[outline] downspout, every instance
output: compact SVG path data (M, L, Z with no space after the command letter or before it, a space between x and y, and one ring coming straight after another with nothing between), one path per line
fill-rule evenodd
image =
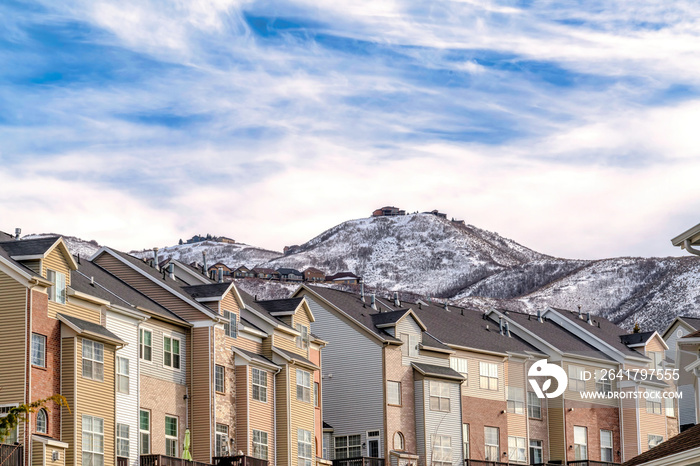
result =
M387 419L388 413L387 401L386 403L387 395L386 390L387 382L386 369L387 371L386 362L386 353L388 345L388 342L384 342L382 346L382 390L383 396L382 400L383 410L383 424L385 441L384 444L384 458L389 459L390 457L389 452L388 423ZM369 454L369 447L367 451Z
M282 369L280 366L273 375L273 419L274 441L274 445L273 449L274 459L273 464L277 464L277 419L276 396L276 377Z
M637 454L642 454L641 441L641 432L640 421L639 400L638 395L635 398L635 412L637 432ZM639 387L638 383L635 387L635 392L638 394L639 392Z
M31 372L31 355L32 333L32 318L31 314L32 308L32 291L36 283L33 283L28 287L25 299L27 339L27 343L25 347L25 380L27 383L27 387L25 391L25 396L24 403L28 403L31 398L31 387L32 383ZM24 443L27 449L25 456L27 459L29 464L32 464L32 449L30 440L31 438L31 414L25 423L24 435L25 441Z
M700 250L696 249L692 247L689 239L685 239L682 247L692 254L700 256Z

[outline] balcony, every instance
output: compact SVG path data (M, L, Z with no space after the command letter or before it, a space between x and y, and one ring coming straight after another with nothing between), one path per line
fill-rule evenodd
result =
M620 463L602 461L586 460L576 460L574 461L568 461L566 466L620 466Z
M509 463L496 461L484 460L466 459L465 462L465 466L509 466Z
M268 460L265 460L248 456L239 455L237 456L222 456L213 458L213 462L215 466L268 466Z
M153 454L149 455L140 455L140 466L213 466L206 463L186 460L181 458L166 456L164 455Z
M349 458L337 459L333 460L333 466L384 466L386 461L382 458L368 457L356 457L354 458Z
M22 445L14 445L0 444L0 465L5 466L24 466L24 451Z

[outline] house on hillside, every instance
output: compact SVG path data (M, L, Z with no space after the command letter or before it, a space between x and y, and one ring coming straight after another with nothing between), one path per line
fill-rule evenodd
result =
M290 281L299 282L303 281L304 276L301 272L295 269L289 268L278 268L277 271L280 275L280 280L285 281Z
M224 236L221 236L217 238L218 243L219 242L229 244L236 244L235 240Z
M325 277L325 281L328 283L339 284L357 284L360 282L361 278L354 274L350 272L340 272L335 274L331 275Z
M236 269L232 271L232 276L237 279L240 278L254 278L255 276L254 272L250 269L245 266L241 266Z
M280 274L276 270L269 268L265 268L257 267L252 269L252 274L253 272L255 278L265 279L270 280L280 280Z
M232 271L230 268L221 262L217 262L217 263L209 267L208 268L208 272L210 276L214 273L214 276L218 276L219 270L220 267L223 271L223 275L226 276L230 276Z
M373 217L386 216L401 216L406 215L405 210L402 210L397 207L391 206L386 206L375 210L372 214Z
M325 273L319 269L312 267L310 267L303 271L304 282L323 282L325 279Z
M444 213L439 212L437 209L436 209L429 212L424 212L424 213L433 215L440 218L445 218L446 220L447 215Z

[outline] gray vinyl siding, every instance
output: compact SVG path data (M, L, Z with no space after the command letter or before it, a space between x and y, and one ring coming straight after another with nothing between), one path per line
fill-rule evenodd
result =
M186 339L186 335L177 330L176 327L154 320L150 320L140 325L140 328L152 332L152 361L140 360L140 374L176 383L182 385L186 384L186 366L187 362ZM165 336L180 339L180 370L173 369L164 365L163 352L163 337Z
M695 395L693 385L683 385L678 388L683 397L678 400L679 412L679 421L680 425L689 424L696 424Z
M425 461L426 457L425 426L425 408L423 400L424 398L423 394L424 392L422 380L417 380L414 382L415 412L417 451L416 452L419 457L419 466L427 464Z
M461 405L460 384L436 379L437 381L449 383L450 387L450 413L430 410L429 400L430 396L429 387L430 379L424 379L415 381L417 391L419 385L421 385L422 391L425 395L422 400L416 399L416 407L421 401L425 415L425 429L424 438L417 439L419 444L423 442L426 460L426 464L432 464L432 435L443 435L451 437L452 459L452 464L460 464L463 462L462 453L462 434Z
M408 316L403 319L395 326L396 333L395 337L400 339L402 334L412 334L417 336L419 344L422 340L422 331L421 329L412 317ZM402 350L403 355L402 360L403 365L409 365L413 362L425 362L420 360L420 356L416 357L409 357L407 349ZM408 348L408 342L403 344Z
M678 338L676 334L678 329L682 330L683 336L687 335L691 332L682 324L676 323L669 333L669 335L665 341L669 348L666 352L666 355L675 361L676 357L677 344Z
M358 328L316 302L312 295L305 295L316 321L311 323L311 331L329 344L323 348L323 387L322 394L324 421L333 426L333 437L360 434L362 438L362 443L366 443L366 431L380 430L380 439L385 438L383 417L384 407L382 345L380 341L371 337ZM380 457L384 454L380 445ZM333 450L333 443L328 447Z

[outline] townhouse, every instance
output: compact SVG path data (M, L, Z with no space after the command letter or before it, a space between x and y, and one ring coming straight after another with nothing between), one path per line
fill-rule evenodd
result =
M672 321L661 335L668 347L665 360L666 367L679 370L679 372L684 371L684 366L679 365L679 355L681 344L678 343L684 337L700 329L700 318L689 316L678 316ZM678 414L680 427L681 431L687 428L691 427L697 423L696 408L696 397L693 380L690 377L689 382L678 383L678 391L683 394L678 400ZM687 376L683 376L684 382Z

